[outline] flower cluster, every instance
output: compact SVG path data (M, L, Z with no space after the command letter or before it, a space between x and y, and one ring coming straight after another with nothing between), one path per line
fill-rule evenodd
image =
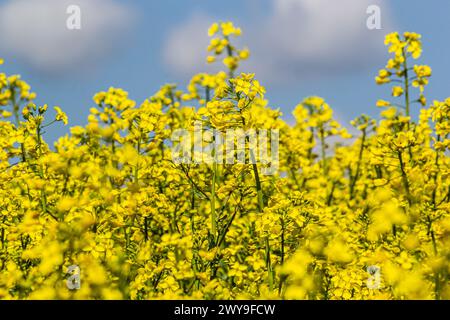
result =
M68 118L58 106L54 117L48 116L48 105L37 106L29 85L16 76L0 75L0 299L389 299L450 299L450 138L450 98L427 107L423 89L431 75L431 68L422 65L408 66L409 61L419 59L422 49L419 35L411 33L387 35L386 42L394 56L376 78L378 84L396 82L391 95L404 98L403 106L384 101L377 102L383 109L379 122L363 114L351 123L360 134L353 137L333 116L332 108L321 97L307 97L294 110L295 124L289 125L280 118L281 111L269 107L264 88L252 73L235 75L240 62L250 54L233 46L230 37L240 35L241 30L227 21L210 27L209 63L225 53L224 64L228 70L214 74L199 74L193 77L186 91L170 83L141 103L137 103L122 89L113 88L95 95L86 126L72 127L69 135L61 137L51 146L44 141L45 128L57 122L68 123ZM178 163L172 162L170 137L175 130L190 128L200 120L204 129L280 130L279 172L272 176L261 175L264 164ZM67 281L73 276L71 266L79 268L80 285L74 291ZM420 115L416 121L410 113L414 101L420 102ZM411 87L419 88L419 99L411 100Z
M236 37L240 36L242 32L240 28L235 27L232 22L223 22L219 24L215 23L208 29L208 34L210 37L217 36L212 38L208 47L208 52L212 52L214 54L207 57L207 62L212 63L216 61L218 56L219 56L224 52L226 53L226 57L222 60L224 65L229 69L231 73L239 67L240 61L248 59L250 54L249 50L246 48L239 50L231 44L230 40L230 36L234 36Z
M411 68L408 64L408 58L415 60L419 59L422 53L422 47L419 34L409 32L405 32L402 38L397 32L386 35L385 43L389 48L389 52L394 54L394 58L389 59L385 69L381 69L376 79L377 84L394 83L399 84L392 87L392 97L405 97L405 105L400 106L406 110L406 116L410 115L410 102L419 102L422 106L426 106L426 99L424 95L424 87L427 85L432 72L430 67L426 65L415 65ZM410 87L419 88L420 94L418 99L414 101L410 101ZM392 104L383 100L379 100L377 104L380 107L388 107Z

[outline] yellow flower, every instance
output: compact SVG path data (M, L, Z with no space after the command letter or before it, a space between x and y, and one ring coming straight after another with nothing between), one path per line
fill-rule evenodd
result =
M62 212L66 212L71 210L75 205L77 201L76 200L76 199L65 197L67 198L61 198L58 203L57 206L58 211Z
M214 35L218 32L219 28L219 27L218 23L213 23L210 27L208 31L208 36L210 37Z
M402 95L404 91L402 87L398 86L396 86L392 88L392 94L394 97L398 97Z
M395 108L388 108L380 113L382 117L389 119L390 119L394 118L397 114L397 109Z
M221 26L224 37L225 36L233 35L233 34L237 36L241 35L241 29L234 26L232 22L225 22L221 23Z
M381 100L381 99L377 101L376 106L379 107L387 107L391 105L390 102L383 100Z
M57 121L62 121L66 126L68 123L68 118L67 116L59 107L55 106L54 109L57 113L55 119Z
M4 110L3 109L2 114L1 112L3 118L8 118L12 116L12 113L8 111Z
M340 240L336 240L329 243L327 247L325 248L324 252L330 261L340 263L348 263L352 261L354 257L351 251L345 244L345 243Z
M247 49L243 49L245 50L241 50L239 53L239 55L240 59L245 60L249 58L250 54L249 50Z
M223 64L228 68L231 70L235 70L238 66L238 60L234 57L227 57L223 59Z

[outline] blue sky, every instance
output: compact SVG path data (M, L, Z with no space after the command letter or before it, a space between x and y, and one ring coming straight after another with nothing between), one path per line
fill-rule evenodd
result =
M395 0L231 0L225 1L183 0L150 1L146 0L0 0L0 55L7 61L1 70L9 74L20 73L38 95L37 103L61 106L69 114L70 125L81 125L85 123L94 94L111 86L120 87L128 91L131 97L139 102L151 95L164 83L178 83L184 88L192 72L208 70L205 62L206 25L215 20L231 20L243 28L244 34L239 44L248 45L252 53L251 59L240 70L254 72L267 89L270 105L283 111L285 120L292 119L291 113L296 104L309 95L319 95L325 98L335 110L338 118L345 124L362 112L375 116L379 111L374 105L378 98L389 98L389 86L378 87L373 81L378 69L384 66L388 56L382 42L384 35L392 30L417 32L423 35L424 53L419 63L429 64L434 71L426 95L430 101L450 96L449 23L450 1ZM67 16L65 9L68 4L79 4L82 11L82 30L68 31L64 23ZM365 10L370 3L381 6L382 30L369 30L364 26L368 16ZM47 137L50 141L69 130L60 126L49 130Z

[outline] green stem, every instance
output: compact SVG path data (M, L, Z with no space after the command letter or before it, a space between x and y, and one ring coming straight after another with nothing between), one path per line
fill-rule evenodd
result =
M265 240L265 246L266 258L266 262L268 274L269 289L272 291L273 290L274 276L272 269L271 260L271 252L270 248L269 237L267 236Z
M405 93L405 108L406 116L409 117L410 115L410 107L409 88L409 80L407 62L407 58L404 50L403 49L403 54L404 60L403 65L404 69L404 73ZM409 130L410 125L410 121L408 121L407 125Z
M352 180L350 187L350 199L353 199L354 189L357 181L359 177L360 171L360 165L361 165L364 148L365 141L366 137L366 131L364 128L361 143L361 147L360 147L357 165L356 171L354 177L350 180Z
M438 186L437 184L438 172L440 171L439 160L439 151L436 150L435 153L436 153L435 160L436 171L435 172L433 175L434 187L432 195L432 201L433 209L436 210L436 198ZM437 135L437 141L440 142L441 140L441 139L440 135Z
M211 188L211 196L210 200L211 212L211 233L213 237L213 242L215 242L215 240L217 233L217 221L215 204L216 196L216 184L217 168L217 164L214 160L213 165L212 181Z
M233 51L232 47L228 44L226 47L226 49L228 57L233 57ZM234 78L234 74L233 70L230 69L229 72L229 79ZM224 38L229 42L229 38L227 37Z
M283 264L285 259L285 228L284 219L281 219L282 232L281 235L281 264Z
M261 183L259 175L258 168L256 160L256 157L253 150L249 147L250 158L252 165L253 172L255 177L255 183L257 192L258 202L258 208L260 213L262 213L265 205L264 200ZM246 123L245 119L243 116L241 112L241 118L244 129L246 125ZM245 139L247 144L250 144L250 140L248 136L247 135Z
M258 201L258 208L260 213L262 213L264 209L264 201L262 189L259 175L258 170L257 164L255 163L253 163L252 168L253 166L253 170L255 177L255 181L257 193Z
M16 101L16 95L15 90L12 90L11 98L12 100L13 108L13 112L15 119L17 129L18 128L19 128L20 123L19 110L20 109L18 104ZM26 160L25 148L23 143L20 144L21 148L21 152L22 160L24 163Z
M226 226L224 231L220 237L219 238L217 242L217 247L220 247L221 245L225 239L226 235L227 234L230 227L237 214L238 210L238 206L236 206L233 214ZM241 199L242 201L242 196Z
M410 193L409 184L407 176L405 169L405 167L401 151L398 151L398 160L399 160L402 177L403 184L407 195L408 200L407 198L409 204L411 205L411 197Z
M326 150L325 137L324 130L323 126L321 126L319 132L320 139L321 143L321 154L322 158L324 175L326 176L328 172L326 158Z

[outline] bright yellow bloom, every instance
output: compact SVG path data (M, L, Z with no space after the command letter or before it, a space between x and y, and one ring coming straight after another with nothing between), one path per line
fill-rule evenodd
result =
M401 94L402 96L404 91L403 88L399 86L396 86L392 88L392 96L397 97L401 96Z
M219 29L219 27L218 23L213 23L210 27L208 31L208 36L211 37L217 33Z
M66 126L68 123L68 118L66 114L62 111L60 107L55 106L54 109L57 113L55 118L57 122L58 121L62 121Z

